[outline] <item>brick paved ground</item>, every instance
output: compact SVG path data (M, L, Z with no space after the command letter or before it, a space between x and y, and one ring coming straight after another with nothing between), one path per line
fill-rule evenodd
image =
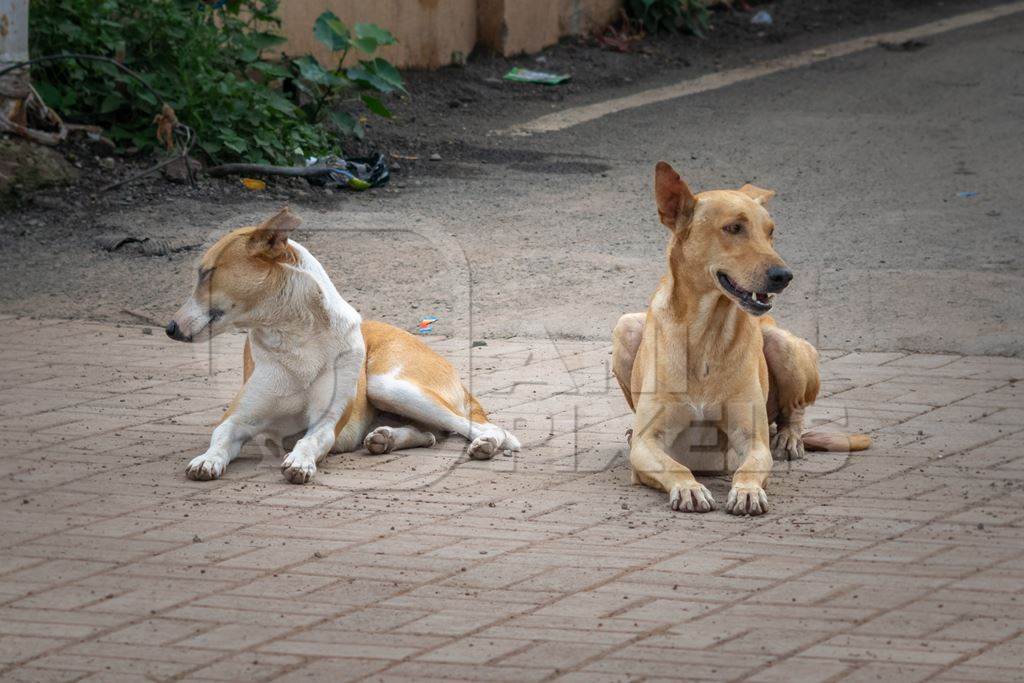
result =
M271 455L252 445L219 482L189 482L183 475L186 461L205 448L208 432L239 381L239 338L220 340L214 348L173 344L138 327L6 318L0 321L0 432L3 436L0 489L0 679L17 681L180 680L536 680L597 681L703 679L720 681L1019 680L1024 659L1024 453L1017 439L1024 429L1024 360L890 353L824 354L825 394L812 416L875 434L876 447L855 457L817 453L772 475L770 515L756 519L672 514L662 494L629 484L621 436L630 419L607 373L608 348L600 344L495 342L474 351L474 387L500 423L513 424L527 446L518 457L465 463L455 439L438 448L383 456L333 455L311 486L285 484ZM435 346L466 369L466 344L443 340ZM728 481L719 477L710 486L722 502Z

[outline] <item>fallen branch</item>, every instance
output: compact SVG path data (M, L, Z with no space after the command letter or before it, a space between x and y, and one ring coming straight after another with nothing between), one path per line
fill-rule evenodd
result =
M310 177L328 174L333 168L325 166L277 166L264 164L242 163L229 163L212 167L206 170L207 174L214 177L221 177L229 175L261 175L303 177Z

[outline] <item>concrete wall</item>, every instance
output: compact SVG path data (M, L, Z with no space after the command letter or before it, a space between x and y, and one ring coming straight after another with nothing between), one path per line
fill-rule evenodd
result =
M589 33L604 26L616 17L622 0L286 0L281 6L282 32L289 39L283 50L291 55L312 53L327 65L330 55L311 34L317 15L330 9L346 24L371 22L388 29L397 37L399 44L382 49L380 54L399 67L434 68L452 63L457 55L468 55L478 43L506 55L535 52L558 41L564 35Z
M28 19L29 5L28 0L0 0L0 62L17 62L26 60L28 56Z
M29 56L28 47L28 19L29 5L28 0L0 0L0 66L27 60ZM27 96L29 91L29 70L20 69L0 77L0 111L11 116L11 107L3 102L8 99L19 100Z
M398 44L382 48L378 54L400 67L434 68L452 63L453 53L470 54L476 42L477 0L287 0L281 3L282 33L288 40L283 49L290 55L311 53L325 64L330 64L330 54L314 37L312 31L315 20L323 11L331 10L348 26L363 22L373 23L389 30L398 40Z

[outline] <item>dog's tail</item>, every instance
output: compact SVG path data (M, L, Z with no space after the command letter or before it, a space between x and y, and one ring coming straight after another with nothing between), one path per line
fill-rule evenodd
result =
M862 434L849 434L834 432L808 431L801 436L805 449L809 451L852 452L866 450L872 445L872 440L869 436Z

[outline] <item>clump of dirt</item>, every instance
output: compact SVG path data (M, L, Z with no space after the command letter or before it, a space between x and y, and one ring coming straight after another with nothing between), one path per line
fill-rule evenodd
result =
M77 179L78 172L57 150L17 138L0 138L0 206L16 202L17 198L26 194L55 186L71 184Z

